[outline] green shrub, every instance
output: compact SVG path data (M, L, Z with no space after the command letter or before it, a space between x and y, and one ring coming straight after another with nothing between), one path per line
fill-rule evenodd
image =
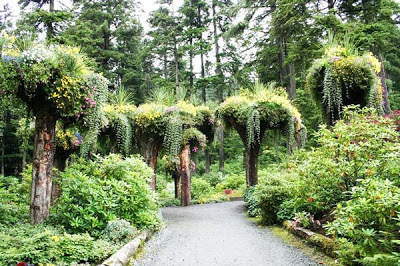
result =
M0 227L14 224L19 223L27 222L29 214L29 197L30 191L31 175L25 173L30 170L30 174L32 167L31 167L23 173L22 178L10 176L5 177L0 175Z
M103 232L102 237L107 241L119 244L120 243L126 243L133 239L138 233L137 229L134 228L128 221L122 220L116 219L118 220L109 221L107 226Z
M287 180L283 179L282 176L276 175L271 175L267 178L264 178L256 187L254 195L258 200L258 206L261 217L263 223L269 225L278 222L278 218L277 214L283 201L289 197L290 189Z
M223 181L216 186L217 191L222 191L226 189L236 190L242 187L246 183L246 179L244 175L236 174L229 174L231 175L227 175Z
M259 200L255 193L256 189L256 187L248 187L244 195L244 201L246 204L247 212L250 217L255 217L259 215L260 215Z
M352 199L343 204L338 204L335 214L335 220L327 225L328 231L336 240L339 244L338 256L342 263L348 265L360 264L367 265L398 265L400 262L400 234L399 230L400 226L400 188L396 186L388 180L384 181L371 179L365 179L352 189Z
M87 233L82 235L62 233L62 230L54 227L42 225L32 226L28 224L21 224L13 227L3 229L0 234L0 265L15 265L20 262L43 264L70 265L74 263L98 263L104 260L116 251L117 247L104 240L95 240Z
M201 178L205 180L210 183L211 186L215 187L220 183L223 181L223 173L221 172L217 172L211 172L207 174L202 175Z
M98 236L105 228L110 220L123 219L128 221L135 227L139 229L155 227L159 224L159 219L153 193L149 190L148 183L152 171L140 158L134 157L123 159L119 156L115 155L110 155L103 158L97 158L93 161L89 161L81 159L69 167L61 174L63 182L62 187L62 195L58 200L52 216L52 221L57 224L62 225L69 231L75 233L81 233L88 232L93 236Z
M210 196L215 193L214 189L213 188L208 181L205 180L201 178L193 178L191 182L191 198L194 200L199 200L202 198L206 198Z

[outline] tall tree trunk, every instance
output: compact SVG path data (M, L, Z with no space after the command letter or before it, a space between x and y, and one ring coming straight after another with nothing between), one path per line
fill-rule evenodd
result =
M50 21L46 23L47 29L47 40L49 40L53 38L55 34L54 33L54 29L52 21ZM49 3L49 12L52 13L53 13L55 9L54 8L54 0L50 0Z
M3 130L3 135L1 145L1 173L0 173L3 177L5 174L5 162L4 158L5 154L5 135Z
M174 172L172 176L174 180L175 195L175 199L179 198L180 194L180 186L179 188L180 182L180 173L178 172Z
M167 79L168 77L168 64L167 57L167 53L165 52L163 56L163 59L164 63L163 61L164 73L164 78Z
M52 183L52 170L55 148L54 136L55 136L56 119L51 114L48 110L39 110L36 114L35 128L34 145L33 165L32 172L31 200L30 209L30 220L31 224L39 224L44 222L46 218L48 218L50 211L50 207Z
M176 36L174 36L174 51L175 75L175 87L176 93L177 93L179 86L179 58L178 54L177 41Z
M22 171L26 169L26 152L24 149L21 154L22 158Z
M290 79L288 89L288 95L291 100L293 100L296 96L296 80L295 67L293 63L289 63L288 67L289 71L289 75Z
M256 143L254 143L254 145L250 148L249 149L246 145L245 152L245 158L246 176L247 186L254 186L258 184L258 161L260 148L260 144Z
M180 164L181 186L181 205L183 206L187 206L191 204L191 183L190 162L190 145L185 145L185 146L181 153L179 157L180 159Z
M384 64L384 60L381 52L378 52L377 55L378 58L381 63L381 70L379 74L380 79L382 87L383 105L384 113L386 114L390 114L391 112L390 102L388 96L388 90L386 82L386 74Z
M214 44L215 48L216 66L215 72L221 83L218 83L217 92L218 102L221 104L223 101L223 92L224 78L222 74L221 65L221 61L219 49L219 38L217 30L217 23L216 4L216 0L212 0L212 10L213 18L212 16L213 28ZM222 126L218 126L218 136L220 144L219 149L219 171L223 172L224 168L224 158L225 160L223 143L224 141L224 134Z
M211 156L209 151L207 148L204 150L205 162L205 172L206 174L210 173L211 169Z
M194 81L193 66L193 49L192 51L193 45L193 39L191 36L190 41L189 59L190 63L189 61L190 66L189 64L190 71L189 69L190 74L189 81L190 96L193 96L194 92L194 88L193 90L194 85Z
M279 55L278 54L279 68L279 72L280 82L281 86L284 86L286 75L287 77L287 73L285 63L285 47L283 39L281 37L277 37L276 39L276 43L278 47Z

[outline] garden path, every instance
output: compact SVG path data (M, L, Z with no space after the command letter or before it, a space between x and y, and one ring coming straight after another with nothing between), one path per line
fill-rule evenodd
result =
M131 265L150 266L190 266L194 265L209 266L213 265L220 266L291 266L317 265L312 259L303 254L300 250L285 243L268 230L257 226L246 217L243 201L199 205L194 205L187 207L173 207L163 208L162 212L167 224L167 228L157 233L146 243L142 256Z

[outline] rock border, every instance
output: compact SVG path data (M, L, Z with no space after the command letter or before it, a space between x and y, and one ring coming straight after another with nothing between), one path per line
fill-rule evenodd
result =
M146 231L143 231L136 237L132 240L126 244L120 249L105 261L101 264L98 265L100 266L123 266L127 265L135 254L145 241L149 239L152 235L154 231L148 230L144 230Z
M283 222L283 227L287 230L293 234L298 236L304 239L309 243L313 245L321 248L325 253L331 257L335 258L336 256L335 249L336 251L338 247L337 245L332 239L327 237L323 235L304 228L295 226L294 222L289 220Z

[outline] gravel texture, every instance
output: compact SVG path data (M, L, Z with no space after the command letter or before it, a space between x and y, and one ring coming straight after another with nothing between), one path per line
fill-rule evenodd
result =
M198 265L205 266L211 265L232 266L264 266L268 265L281 266L288 266L317 265L314 261L305 255L298 249L286 244L280 239L275 236L267 229L258 227L246 217L243 201L201 205L185 207L169 207L161 210L167 223L167 228L155 234L153 238L146 243L143 252L138 261L134 261L131 265L162 266Z

